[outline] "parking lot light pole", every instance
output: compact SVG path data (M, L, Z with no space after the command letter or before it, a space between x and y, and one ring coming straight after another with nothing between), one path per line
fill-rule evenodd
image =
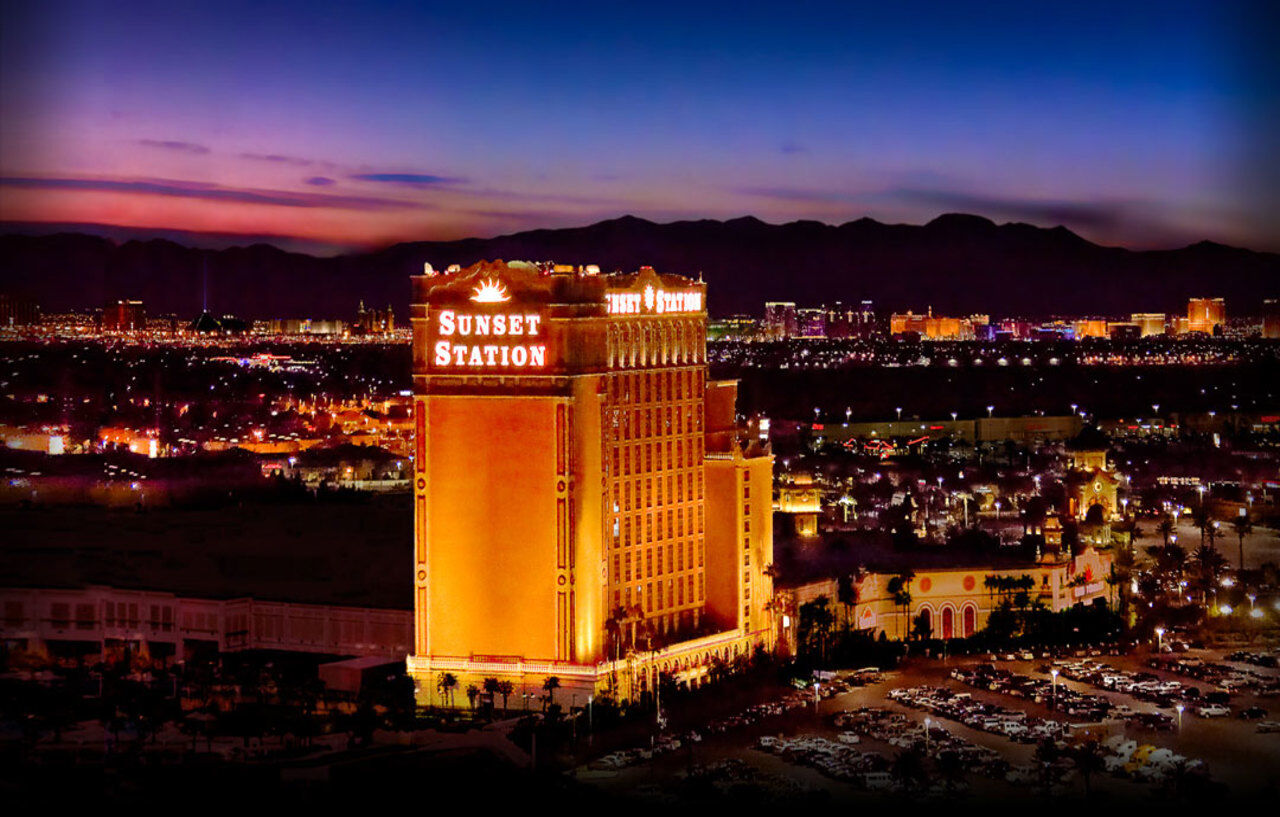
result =
M1162 652L1162 638L1165 631L1163 627L1156 627L1154 631L1157 636L1158 642L1157 651L1158 653Z
M1059 671L1056 667L1051 670L1052 685L1051 706L1056 712L1056 688Z
M1178 703L1175 708L1178 716L1177 721L1177 725L1179 733L1180 733L1182 725L1182 715L1185 707L1183 703Z
M929 717L924 718L925 732L925 755L928 756L929 752L929 745L931 721Z

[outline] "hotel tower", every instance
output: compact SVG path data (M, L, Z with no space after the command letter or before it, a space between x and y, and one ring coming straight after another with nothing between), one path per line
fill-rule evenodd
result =
M540 692L547 676L560 680L559 701L607 693L624 700L638 697L665 674L678 683L699 684L714 661L730 662L776 643L772 606L771 453L736 424L736 382L707 380L705 284L645 267L633 274L600 274L596 268L497 261L437 273L430 266L412 279L413 371L415 414L414 651L407 661L422 703L444 703L438 682L445 672L458 679L460 690L489 678L512 682L516 695Z

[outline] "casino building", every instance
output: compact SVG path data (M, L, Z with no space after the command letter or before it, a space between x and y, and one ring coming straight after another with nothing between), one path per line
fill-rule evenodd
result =
M705 285L645 267L636 273L601 275L596 268L495 261L438 273L429 266L412 279L415 450L414 649L407 663L422 703L444 704L438 686L443 673L457 677L460 690L489 678L511 682L517 694L539 694L547 677L558 678L557 701L584 703L591 694L633 700L667 674L680 683L699 684L712 664L774 647L778 625L772 613L771 453L735 423L736 381L707 381Z

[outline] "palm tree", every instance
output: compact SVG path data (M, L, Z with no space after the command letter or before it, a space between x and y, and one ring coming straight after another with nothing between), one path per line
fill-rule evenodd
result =
M900 629L904 642L909 635L906 620L912 599L909 589L909 577L904 573L892 577L887 584L887 589L895 604L900 607L904 623Z
M844 629L846 633L850 630L851 608L855 607L858 601L858 593L856 584L852 575L848 574L839 577L838 581L837 598L842 607L844 614Z
M1090 795L1090 781L1093 774L1101 771L1105 768L1104 755L1097 741L1089 740L1077 746L1072 753L1072 759L1076 769L1082 777L1086 800Z
M560 687L561 683L559 678L555 676L548 676L544 681L543 688L547 693L547 698L544 704L544 712L547 704L554 704L554 693L556 689Z
M489 696L490 714L492 720L492 711L495 701L495 697L499 691L499 680L495 677L487 677L483 679L483 691Z
M441 672L438 678L437 687L442 694L442 698L448 702L446 705L453 706L453 693L459 682L458 678L453 674L448 672Z
M1245 568L1243 550L1243 539L1252 532L1253 528L1250 518L1247 514L1241 514L1232 521L1232 526L1238 538L1239 548L1239 569L1242 574Z
M1176 530L1176 525L1173 519L1168 516L1164 516L1157 527L1157 529L1162 536L1164 545L1168 546L1171 542L1171 538Z
M1207 604L1208 593L1212 592L1217 583L1218 576L1226 565L1226 560L1216 549L1209 545L1202 545L1191 554L1191 558L1196 564L1196 571L1197 585L1201 592L1201 604Z
M512 682L508 680L503 680L498 683L497 692L503 697L503 709L505 714L508 709L508 698L514 691L514 687Z
M469 702L470 707L474 712L476 701L480 694L480 690L474 683L467 686L466 692Z
M1193 523L1200 531L1202 545L1206 539L1207 531L1212 525L1211 515L1203 500L1193 513Z

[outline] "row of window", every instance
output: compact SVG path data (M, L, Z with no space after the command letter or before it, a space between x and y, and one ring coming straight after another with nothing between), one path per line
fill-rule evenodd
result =
M668 403L652 408L614 408L606 410L605 419L606 427L612 431L611 439L634 440L657 436L701 432L703 423L703 402L698 401L683 403Z
M624 606L628 609L636 604L641 605L646 615L671 607L679 607L688 604L698 604L704 602L704 578L702 574L698 574L695 582L695 575L690 575L683 579L666 579L665 594L663 581L645 582L643 595L640 587L628 587L624 590L614 589L614 606Z
M701 400L705 386L705 370L701 367L684 369L667 369L659 371L635 372L620 372L606 378L605 393L607 401L612 404L623 403L627 404L689 399Z
M683 538L687 535L699 535L703 533L703 518L700 508L687 507L682 511L674 510L647 512L642 515L630 516L615 516L612 521L612 541L614 549L622 548L627 549L633 545L643 545L666 540Z
M640 552L628 551L622 554L614 553L613 560L612 584L628 583L637 580L651 578L655 575L661 576L665 573L682 572L687 568L694 569L696 553L696 567L701 568L704 562L704 548L702 543L687 542L667 545L656 545L643 551L643 565Z
M612 492L612 509L615 514L624 511L637 510L655 505L676 504L683 502L692 502L703 497L702 488L703 482L701 469L665 474L665 483L662 475L648 478L613 482Z
M607 466L607 474L614 477L665 471L670 468L686 468L686 452L689 467L702 462L703 454L703 438L699 435L662 442L638 443L631 445L613 445L611 459Z
M103 625L108 628L122 627L137 628L144 623L154 630L171 631L174 625L172 606L149 604L149 616L144 622L141 617L142 611L137 602L122 602L106 601L103 605ZM98 624L98 612L94 603L77 603L73 606L68 602L52 602L50 606L49 623L57 629L92 630ZM18 627L26 622L21 602L5 602L5 621L7 626Z

